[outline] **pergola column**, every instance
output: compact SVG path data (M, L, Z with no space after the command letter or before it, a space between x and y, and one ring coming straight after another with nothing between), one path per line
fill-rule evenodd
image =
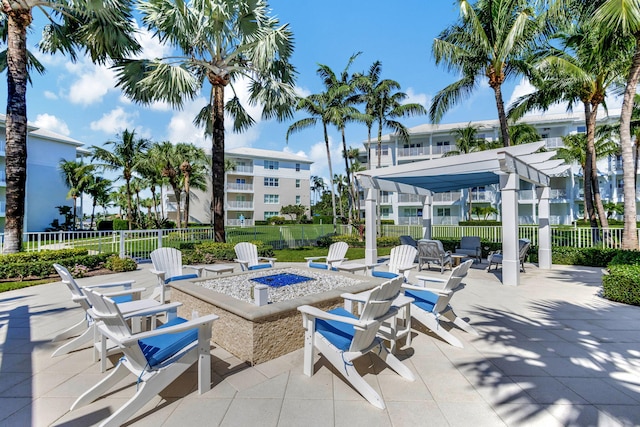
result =
M502 284L507 285L515 286L519 285L520 266L519 257L518 214L518 203L519 175L515 172L500 176L500 185L502 205L502 251L503 255L502 264Z
M432 195L427 195L425 198L422 214L423 238L426 239L432 239Z
M537 187L536 190L538 201L539 230L538 241L538 252L539 268L544 269L552 269L552 263L551 241L550 214L550 205L549 201L550 197L550 188L546 186L544 187Z
M376 226L376 196L378 191L373 188L366 188L365 209L365 263L368 265L374 265L377 261L377 246L376 237L377 233Z

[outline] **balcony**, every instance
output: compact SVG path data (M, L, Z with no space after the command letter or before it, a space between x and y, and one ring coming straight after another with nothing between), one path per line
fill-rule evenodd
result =
M446 145L442 146L433 146L432 149L432 154L444 154L448 152L453 151L457 148L456 147L451 145Z
M472 192L471 194L471 198L472 202L483 202L490 203L494 201L495 197L495 196L494 192L486 191L481 191L477 192Z
M422 225L422 217L418 216L399 216L398 219L398 225Z
M239 210L237 209L248 210L252 210L253 208L253 201L229 201L228 200L226 209L232 209Z
M382 197L381 195L380 202L382 204L391 204L391 197L388 195L383 195ZM364 194L360 199L361 201L364 200Z
M433 195L433 202L454 202L459 201L462 197L462 193L459 191L456 192L438 193L437 193Z
M240 219L228 219L227 222L227 226L253 226L254 224L254 220L245 218L243 224Z
M249 165L237 165L233 167L234 168L227 173L229 174L253 174L253 170L254 170L253 166Z
M545 147L548 149L552 149L564 147L564 142L563 142L561 137L553 137L551 138L544 138L543 140L545 143Z
M537 199L536 195L534 194L534 190L521 190L519 191L518 192L518 200L521 201L532 201Z
M399 194L398 197L398 202L401 203L418 203L423 204L423 199L421 196L414 194Z
M550 199L565 199L567 198L567 194L566 190L562 189L551 189L550 192Z
M428 146L420 146L421 147L398 148L398 157L410 157L427 155L431 154Z
M251 192L253 191L253 184L241 183L228 183L227 186L227 191L242 192L242 191Z

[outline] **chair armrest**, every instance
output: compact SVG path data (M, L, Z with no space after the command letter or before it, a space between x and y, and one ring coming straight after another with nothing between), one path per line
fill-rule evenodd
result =
M102 295L109 297L122 296L127 295L140 294L147 288L133 288L135 289L130 289L105 293Z
M408 284L404 284L403 283L402 288L411 290L422 291L428 291L432 293L436 294L440 296L445 296L450 294L453 292L450 290L446 290L442 289L421 287L413 285Z
M248 260L234 259L234 261L244 265L248 265L249 263L249 261Z
M349 259L347 258L329 259L327 257L327 263L331 263L347 261Z
M135 283L135 280L124 280L126 281L117 282L113 282L101 284L89 285L82 286L81 288L88 288L90 289L104 287L116 287L118 286L131 287L132 284Z
M171 311L183 305L179 302L172 302L174 303L163 304L156 306L124 314L123 315L124 318L139 317L144 317L149 316L168 311Z
M167 272L158 270L152 269L149 270L149 271L154 274L158 276L159 278L164 279L166 273Z
M347 293L345 293L341 294L340 297L347 300L365 303L366 302L371 291L365 291L357 294Z
M277 259L278 258L262 257L258 257L258 260L265 260L271 262L275 262Z
M433 282L445 283L449 280L448 279L438 278L427 276L417 275L419 276L415 276L416 280L428 281Z
M185 265L184 264L183 269L188 268L195 270L198 277L201 277L202 274L202 270L204 269L204 266L197 266Z
M332 320L352 325L361 328L365 329L369 326L369 322L363 322L358 319L351 318L349 317L341 316L326 312L315 307L306 305L296 308L303 313L303 316L309 316L315 318L319 318L325 320Z
M451 251L447 251L443 254L446 256L450 256L451 255Z
M321 259L325 259L328 257L324 256L316 256L314 257L305 257L304 259L307 261L313 261Z
M143 339L161 335L175 333L197 328L202 326L211 325L213 321L217 320L220 316L211 314L210 315L199 317L195 319L169 327L141 332L133 335L127 338L119 338L113 337L116 342L119 341L124 345L126 345L137 342L141 339Z
M413 265L407 265L399 267L398 266L398 271L402 274L406 271L408 271L416 267L416 266L412 264Z

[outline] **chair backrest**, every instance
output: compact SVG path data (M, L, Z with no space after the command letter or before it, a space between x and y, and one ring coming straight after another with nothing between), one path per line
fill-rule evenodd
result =
M519 261L523 261L527 254L529 250L531 244L530 240L526 239L520 239L519 242Z
M473 263L473 260L467 260L453 269L447 281L443 287L443 291L452 291L444 295L439 296L434 306L433 311L435 313L441 313L446 309L453 295L463 279L467 274L470 267Z
M257 246L255 244L248 242L242 242L235 245L234 249L238 260L249 261L248 266L250 267L259 263L258 258Z
M127 361L135 370L144 371L147 365L147 361L140 347L136 341L131 342L125 345L123 341L131 338L132 332L115 302L111 299L91 289L86 289L86 295L92 306L92 317L102 322L97 326L104 330L109 338L123 351Z
M165 272L165 281L174 277L183 275L182 256L181 251L174 248L164 247L152 251L150 255L154 269Z
M481 247L481 241L480 237L476 236L465 236L461 238L461 239L459 247L462 249L471 249L475 250L480 247Z
M402 245L407 245L412 246L417 248L417 246L418 242L412 237L408 235L403 235L399 237L400 243Z
M402 245L394 247L391 251L389 263L388 265L389 271L396 274L400 274L399 268L408 266L413 264L417 253L417 249L412 246L406 245Z
M354 337L351 343L349 351L359 351L365 349L370 346L376 337L380 324L381 320L377 320L387 314L391 308L392 303L398 296L401 291L403 280L401 275L380 285L372 290L369 294L367 301L365 302L360 315L360 320L372 325L365 329L356 328ZM378 323L376 327L375 323Z
M445 255L445 251L441 241L435 240L421 239L418 243L419 256L422 257L434 259L439 259Z
M73 300L80 304L85 311L90 309L91 306L84 293L80 287L70 273L66 267L56 263L52 265L61 278L63 283L68 287L72 295Z
M331 244L329 248L327 257L327 261L338 260L344 259L348 250L348 244L345 242L336 242ZM340 262L335 262L331 265L336 266L340 264Z

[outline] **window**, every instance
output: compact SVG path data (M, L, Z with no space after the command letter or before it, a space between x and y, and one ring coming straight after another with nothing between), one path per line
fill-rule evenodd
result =
M300 179L296 179L295 183L295 187L298 188L302 187L301 186L301 181Z
M619 189L623 189L624 187L624 180L622 179L618 179L617 182L617 188Z
M586 133L586 126L578 126L577 128L577 132L580 133Z
M436 142L436 144L437 147L448 146L450 145L450 141L440 141Z
M246 182L247 181L243 178L236 178L236 184L245 184Z
M267 187L278 187L279 185L279 178L269 178L265 177L264 180L264 186Z
M279 162L277 161L273 161L265 160L264 163L264 168L267 169L274 170L278 170L279 168Z
M279 204L279 195L275 194L265 194L264 197L264 203L267 204Z
M296 195L296 205L300 205L301 203L301 197L300 195Z
M279 214L279 212L277 211L265 211L264 214L264 220L268 220L271 217L278 216Z
M381 148L381 155L383 156L387 156L389 153L389 149L387 145L382 145ZM378 149L376 146L375 151L375 155L378 155Z
M300 163L296 163L295 166L295 168L296 172L300 172L301 168L301 167Z
M449 217L451 216L451 212L450 208L446 207L440 207L436 209L436 216L441 217Z
M381 217L386 218L388 218L390 215L390 208L388 207L381 207L380 209Z

